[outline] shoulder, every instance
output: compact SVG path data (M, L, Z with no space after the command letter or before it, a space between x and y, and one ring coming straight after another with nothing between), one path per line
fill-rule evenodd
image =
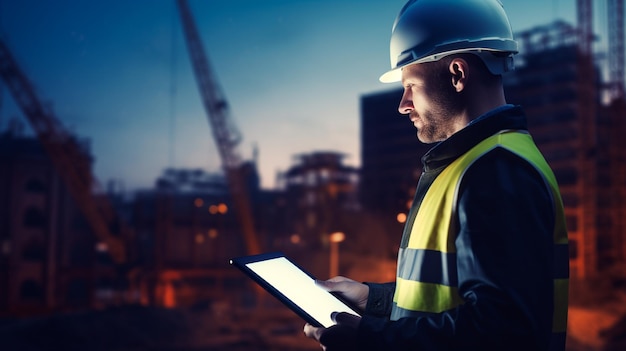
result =
M472 200L507 206L514 205L521 206L535 204L546 209L553 206L549 187L542 175L530 162L518 155L502 147L497 147L478 158L465 172L460 184L459 193L461 199Z
M503 148L496 148L481 157L468 168L463 177L458 192L456 211L460 232L472 233L473 240L480 238L490 238L487 240L506 240L498 234L504 230L514 237L520 237L531 236L537 240L552 240L551 234L553 229L555 212L553 199L548 185L539 171L525 159Z

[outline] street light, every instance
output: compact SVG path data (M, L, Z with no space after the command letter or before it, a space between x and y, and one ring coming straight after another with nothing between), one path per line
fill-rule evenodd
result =
M339 243L345 240L345 234L342 232L335 232L330 234L329 238L330 244L330 273L329 277L334 277L338 275L339 257Z

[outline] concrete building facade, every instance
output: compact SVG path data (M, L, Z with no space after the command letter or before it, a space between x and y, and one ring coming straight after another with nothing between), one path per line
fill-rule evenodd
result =
M558 180L565 207L570 241L570 277L575 278L590 278L600 274L626 258L623 248L623 220L618 213L623 213L624 202L616 193L620 193L620 184L624 181L617 178L620 156L623 160L623 123L618 123L626 114L625 110L612 112L602 100L603 92L602 74L596 62L580 50L577 29L564 22L555 22L548 25L534 28L516 34L522 48L515 71L504 77L506 95L509 102L522 105L527 113L529 129L540 149L553 169Z
M13 315L23 315L47 313L58 310L93 307L97 280L96 271L97 264L96 241L82 214L76 206L65 185L37 140L8 132L0 136L0 314Z
M365 217L375 219L388 239L386 246L387 257L395 257L406 217L408 213L422 169L421 157L433 146L419 142L417 138L417 131L408 118L398 112L398 106L402 96L402 88L363 95L360 100L361 120L361 180L359 186L359 195Z

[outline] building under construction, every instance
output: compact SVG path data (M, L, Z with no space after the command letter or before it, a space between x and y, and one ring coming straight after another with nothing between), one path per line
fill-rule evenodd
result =
M200 169L166 169L157 180L154 189L139 191L132 203L132 223L137 233L136 242L132 245L139 250L135 264L136 268L129 277L132 291L136 293L142 305L170 307L188 306L226 297L224 284L237 285L244 279L227 268L229 259L242 253L245 249L232 208L232 202L224 176L220 174L209 174Z
M284 236L274 247L289 253L296 257L315 274L322 277L328 274L328 260L326 256L329 250L330 237L332 233L341 232L350 238L348 246L356 247L358 242L355 215L358 210L357 198L358 172L356 168L346 165L343 161L346 155L337 152L325 151L319 151L310 153L293 156L294 163L286 172L279 174L278 185L283 193L285 206L281 215L285 220Z
M401 234L405 219L411 205L418 179L422 172L421 156L431 147L418 141L415 129L407 116L401 115L398 111L398 107L402 94L402 90L395 89L384 92L367 94L361 97L360 105L361 113L361 177L359 186L360 202L367 217L376 218L382 227L383 232L392 236ZM400 240L395 238L389 240L386 250L389 257L394 257L398 254L395 246Z
M116 273L106 255L102 255L97 239L50 159L37 139L26 137L14 129L0 134L0 224L0 315L33 315L50 313L55 311L98 307L96 296L106 292L115 283ZM81 143L86 159L91 157L85 143Z
M624 183L623 154L626 147L623 136L626 112L623 108L623 98L616 98L610 101L610 106L602 103L606 92L601 77L601 71L590 55L580 48L581 33L574 27L564 22L555 22L516 34L521 48L515 71L505 76L505 89L508 102L522 105L526 111L529 129L540 149L553 169L559 184L565 207L570 243L570 274L572 278L592 277L626 259L626 246L623 238L624 228Z

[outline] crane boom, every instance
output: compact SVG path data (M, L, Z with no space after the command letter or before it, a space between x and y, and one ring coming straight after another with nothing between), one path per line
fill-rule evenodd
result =
M47 152L58 172L64 180L72 196L83 213L98 239L105 243L113 261L119 264L124 263L126 259L126 250L122 237L113 235L109 225L120 225L112 207L105 198L96 200L93 195L93 190L98 184L91 171L91 161L75 137L68 132L50 109L46 109L39 99L29 81L19 66L5 43L0 38L0 75L20 108Z
M202 100L222 162L222 166L226 174L230 190L249 254L255 254L260 252L260 245L255 232L250 201L243 176L241 158L236 150L242 136L231 121L227 102L217 82L216 76L212 70L203 46L189 6L187 0L177 0L190 58L192 64Z

